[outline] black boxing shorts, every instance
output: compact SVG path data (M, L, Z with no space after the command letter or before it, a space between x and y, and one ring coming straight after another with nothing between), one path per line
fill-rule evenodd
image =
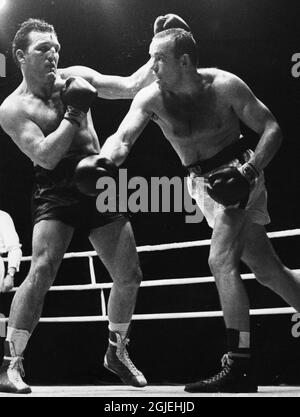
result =
M127 218L126 214L115 212L110 212L100 213L96 207L96 197L88 197L79 192L73 180L75 169L79 161L87 155L64 158L53 170L48 170L39 166L35 166L35 186L32 197L32 216L33 224L36 224L42 220L58 220L77 229L83 230L87 232L91 230L113 222L122 218Z

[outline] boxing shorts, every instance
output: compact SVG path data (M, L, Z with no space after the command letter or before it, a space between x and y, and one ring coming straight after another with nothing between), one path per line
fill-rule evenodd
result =
M187 181L187 185L190 196L195 200L207 221L209 226L213 228L217 216L220 212L224 211L226 207L218 203L209 196L207 192L208 182L209 175L221 168L230 167L234 167L238 168L250 160L253 154L246 139L242 138L227 146L217 154L211 158L201 161L185 167L189 175ZM270 223L270 219L267 207L267 191L265 185L264 174L262 171L252 189L246 202L242 201L236 205L230 207L236 207L246 210L251 221L258 224L263 225Z
M89 155L69 156L60 161L54 170L48 170L38 166L34 166L35 182L32 198L32 215L33 225L43 220L58 220L77 229L88 231L100 227L122 218L127 218L126 214L115 212L110 212L100 213L96 207L96 197L89 197L81 193L77 188L74 182L74 171L79 161Z

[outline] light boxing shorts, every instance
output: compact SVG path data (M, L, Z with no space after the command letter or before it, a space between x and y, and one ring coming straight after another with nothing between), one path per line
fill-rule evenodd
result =
M208 176L218 169L225 167L239 167L251 159L253 153L245 139L240 139L226 147L216 155L209 159L197 162L186 167L189 174L187 181L187 185L190 196L195 200L207 221L209 226L213 228L217 216L220 212L224 211L226 207L218 203L209 196L207 192L208 182ZM232 207L242 208L246 210L252 222L262 225L270 224L270 219L267 207L267 191L265 186L264 175L262 171L252 189L248 199Z

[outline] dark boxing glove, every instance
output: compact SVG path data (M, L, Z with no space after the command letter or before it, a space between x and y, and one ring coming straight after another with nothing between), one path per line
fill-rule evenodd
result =
M84 79L80 77L69 77L66 81L64 86L61 91L61 100L67 107L66 114L65 112L64 118L79 125L80 126L81 122L86 115L93 101L97 96L97 91L89 82Z
M187 24L182 18L177 15L173 14L166 14L165 16L161 16L157 17L154 23L154 35L162 31L173 28L180 28L184 29L189 32L192 32Z
M208 195L217 202L225 206L235 205L243 200L248 200L250 192L259 174L255 167L250 163L246 163L239 168L231 167L222 168L216 171L208 177L210 187L207 188Z
M88 196L95 196L100 192L97 192L96 185L98 179L102 177L111 177L117 179L118 175L118 168L111 160L106 158L102 158L98 155L91 155L86 157L79 162L75 170L74 179L76 185L80 192Z

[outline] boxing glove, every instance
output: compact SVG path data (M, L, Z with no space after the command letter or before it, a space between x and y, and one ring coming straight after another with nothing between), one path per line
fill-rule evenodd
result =
M85 116L89 109L92 103L97 96L97 91L89 82L84 79L80 77L69 77L66 81L61 91L61 99L63 103L67 106L67 110L65 114L64 118L79 125Z
M180 28L184 29L189 32L191 32L191 31L188 25L182 18L177 15L173 14L166 14L165 16L161 16L157 17L154 23L154 35L162 31L173 28Z
M91 155L84 158L80 161L76 167L74 176L74 180L76 185L80 192L88 196L95 196L100 192L97 192L96 185L98 179L102 177L111 177L115 179L119 178L118 177L118 169L116 165L109 159L100 157L99 155Z
M235 205L245 199L248 200L249 194L259 174L255 167L250 163L246 163L239 168L232 167L221 168L213 173L208 177L209 186L207 189L209 196L217 202L225 206Z

